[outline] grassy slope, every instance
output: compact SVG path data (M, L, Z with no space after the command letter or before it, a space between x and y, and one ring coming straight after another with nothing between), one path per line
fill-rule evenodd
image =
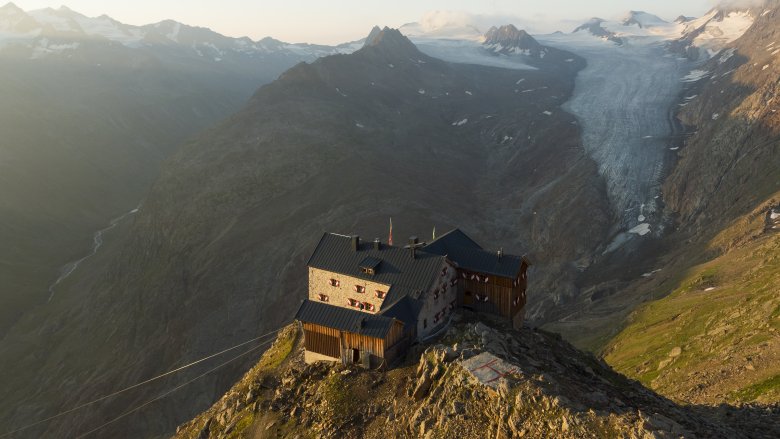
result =
M780 402L780 233L763 233L764 216L758 211L738 221L715 238L710 244L712 250L726 251L713 260L691 268L668 296L643 306L632 315L626 327L604 348L605 359L620 372L637 379L670 397L695 403L740 402Z

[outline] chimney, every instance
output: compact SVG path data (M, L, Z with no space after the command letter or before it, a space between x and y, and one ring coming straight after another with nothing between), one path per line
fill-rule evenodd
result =
M414 245L418 244L418 240L417 236L411 236L409 239L409 244L410 246L414 246Z
M409 246L412 259L416 259L416 250L418 243L418 238L415 236L413 236L409 238Z
M381 250L381 242L379 238L375 238L374 242L373 243L373 249L376 250Z
M497 256L499 261L500 261L503 255L503 248L500 248L497 252Z
M352 235L351 238L351 247L353 251L357 252L359 248L360 243L360 239L358 235Z

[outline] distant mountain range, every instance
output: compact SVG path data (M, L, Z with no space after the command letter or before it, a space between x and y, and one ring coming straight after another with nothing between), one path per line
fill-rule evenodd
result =
M258 41L247 38L233 38L224 36L206 28L194 27L170 20L143 26L135 26L124 24L108 16L87 17L64 6L57 9L48 8L26 12L11 2L0 8L0 50L23 47L29 48L31 58L54 55L73 56L71 52L87 42L98 42L120 44L128 48L147 48L156 46L179 49L183 53L216 62L230 62L239 58L254 57L261 58L269 54L294 56L312 60L320 56L355 51L363 42L348 43L335 47L306 44L289 44L267 37Z
M755 20L765 9L761 6L734 6L722 5L714 8L700 18L679 17L670 23L657 16L641 11L629 11L620 21L611 21L600 18L593 18L574 29L574 32L586 32L600 38L620 44L624 44L624 38L635 36L653 37L665 42L674 50L694 59L705 59L710 57L745 33Z

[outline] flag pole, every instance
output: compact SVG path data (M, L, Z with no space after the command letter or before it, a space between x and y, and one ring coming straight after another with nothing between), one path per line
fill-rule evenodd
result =
M390 216L389 232L388 241L388 245L392 246L393 244L392 224L392 219Z

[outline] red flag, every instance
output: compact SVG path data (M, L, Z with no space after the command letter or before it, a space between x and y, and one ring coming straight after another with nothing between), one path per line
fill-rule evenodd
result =
M393 244L392 224L392 218L390 218L389 234L388 241L388 245L392 246Z

